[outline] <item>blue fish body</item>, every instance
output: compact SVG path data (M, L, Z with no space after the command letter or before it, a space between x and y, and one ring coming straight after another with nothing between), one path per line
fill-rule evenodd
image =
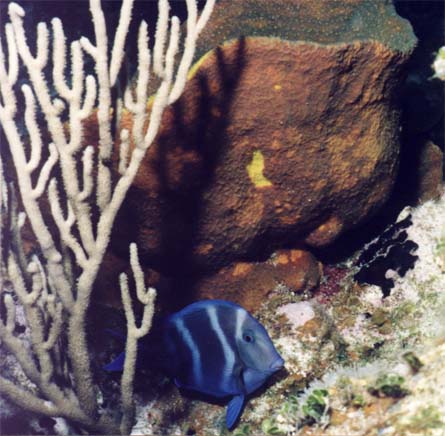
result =
M241 306L227 301L217 300L204 300L190 305L167 318L163 326L163 346L161 350L163 365L178 387L195 391L218 398L233 397L227 406L226 424L231 430L241 415L247 396L261 387L270 376L283 367L284 361L276 350L265 328ZM103 368L109 371L122 371L126 352L121 352L114 361Z
M242 412L247 396L262 386L271 375L283 367L284 361L278 353L264 327L242 307L230 302L219 300L205 300L190 305L166 319L164 330L164 343L166 354L170 363L170 370L177 386L217 397L233 397L227 406L226 424L229 429L233 428Z

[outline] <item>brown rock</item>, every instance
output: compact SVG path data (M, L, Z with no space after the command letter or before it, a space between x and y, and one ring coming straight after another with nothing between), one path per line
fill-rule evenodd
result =
M321 265L309 252L301 250L282 250L273 255L270 260L260 263L237 263L221 269L218 273L203 278L197 281L193 289L193 298L197 300L204 299L225 299L238 303L250 311L255 312L261 305L272 291L280 284L285 286L294 292L308 291L317 286L321 273Z
M387 409L393 405L396 401L395 399L386 397L387 398L379 398L375 400L370 404L366 405L363 410L366 417L375 416L373 415L381 416Z
M436 145L430 141L428 141L423 145L420 154L418 173L418 180L417 199L422 203L429 200L440 198L442 187L444 181L443 154L442 150Z
M334 426L338 426L343 424L348 418L348 413L349 412L336 409L332 409L330 417L330 425Z
M196 269L212 269L241 260L255 261L267 258L275 249L304 242L314 246L330 244L344 231L366 219L382 205L390 193L397 170L399 149L398 136L399 113L394 103L394 89L402 66L415 42L408 23L396 15L392 5L352 0L340 3L330 10L310 1L246 1L218 4L209 26L203 35L199 50L205 54L194 67L184 93L179 102L165 112L159 137L149 151L116 226L116 246L125 248L130 240L137 241L147 263L169 274L180 275ZM300 36L318 43L293 41ZM131 119L125 114L122 125L129 126ZM240 29L245 34L253 37L240 38Z
M301 250L279 250L268 261L255 263L241 262L222 268L216 272L205 275L173 278L168 278L149 268L144 268L146 285L157 289L158 293L157 302L158 309L162 312L174 312L195 301L206 299L222 299L236 302L250 311L255 312L275 288L280 284L286 286L291 292L300 293L314 289L318 285L322 272L322 266L310 252ZM122 307L119 283L119 274L126 273L130 278L130 292L134 293L131 269L127 260L108 252L101 267L96 284L94 297L95 301L114 307ZM136 304L134 309L139 310L143 306ZM135 302L137 296L133 295Z
M244 257L253 258L266 245L276 247L282 243L283 235L315 245L324 245L333 241L341 231L357 224L380 206L389 195L397 169L398 145L396 128L398 116L389 105L384 75L392 75L394 56L380 44L322 47L306 44L279 43L263 38L249 38L228 44L209 55L201 65L200 72L189 84L181 103L165 113L163 127L158 141L149 152L128 199L125 220L120 220L120 233L127 222L131 236L154 262L211 265L219 265ZM220 76L222 65L227 65L226 79ZM236 66L241 57L244 67L239 72ZM227 81L236 83L227 88ZM212 96L203 101L203 94ZM356 79L351 82L351 73Z

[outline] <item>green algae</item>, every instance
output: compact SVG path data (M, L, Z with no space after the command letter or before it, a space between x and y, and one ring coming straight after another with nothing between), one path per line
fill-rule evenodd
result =
M302 407L302 411L304 415L306 421L313 423L314 422L319 422L326 414L328 410L328 391L325 389L316 389L310 394L305 403Z
M349 377L344 376L339 378L336 386L338 387L342 402L346 406L351 406L356 408L360 408L366 406L367 402L364 395L354 385Z
M404 354L403 353L403 357L410 367L414 374L415 373L416 373L424 366L420 359L418 358L414 352L411 351Z
M296 414L300 408L299 400L298 395L295 395L291 394L287 396L287 400L284 404L281 410L283 414L288 415L296 415Z
M284 435L284 432L281 431L274 420L275 419L266 418L268 419L263 420L261 424L261 429L264 435Z
M374 385L369 387L368 390L372 395L382 397L401 398L410 393L407 389L403 387L405 380L402 376L395 374L384 374L377 379Z
M436 406L430 405L420 410L418 414L411 418L410 422L411 426L411 431L422 432L430 429L445 428L445 423L439 411Z
M247 436L252 434L250 425L246 424L242 424L237 427L232 434L234 435L232 436Z

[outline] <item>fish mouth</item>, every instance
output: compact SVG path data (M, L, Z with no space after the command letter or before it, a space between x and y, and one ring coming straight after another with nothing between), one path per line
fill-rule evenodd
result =
M273 362L270 366L269 369L274 372L275 372L283 368L285 362L284 361L282 358L279 358Z

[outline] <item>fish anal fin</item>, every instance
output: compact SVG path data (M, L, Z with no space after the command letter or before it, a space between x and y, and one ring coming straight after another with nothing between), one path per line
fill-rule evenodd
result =
M243 410L245 402L245 395L238 395L234 397L229 403L227 407L226 418L226 424L228 429L231 430L238 420Z
M123 351L111 362L103 367L104 370L112 372L115 371L123 371L124 364L125 360L125 351Z

